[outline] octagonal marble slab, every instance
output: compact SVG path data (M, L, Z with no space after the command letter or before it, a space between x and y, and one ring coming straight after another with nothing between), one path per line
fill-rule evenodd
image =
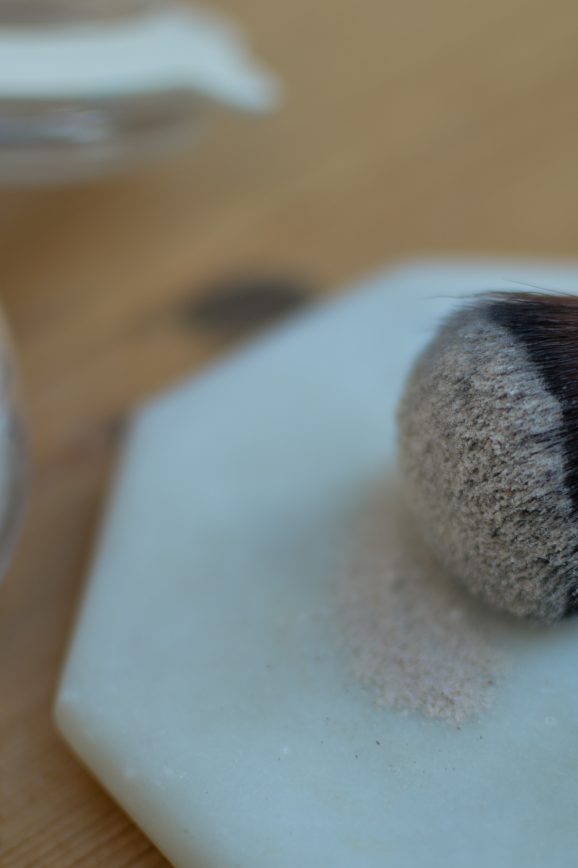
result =
M391 466L394 456L394 409L409 362L457 296L479 289L516 287L512 280L572 290L578 286L578 267L539 263L442 261L411 263L377 276L344 297L287 324L208 372L155 399L133 418L58 695L56 715L59 728L75 753L178 868L458 868L574 866L578 847L578 631L574 623L552 630L518 629L507 640L508 670L491 711L461 729L382 709L352 681L333 609L335 576L340 553L361 496Z

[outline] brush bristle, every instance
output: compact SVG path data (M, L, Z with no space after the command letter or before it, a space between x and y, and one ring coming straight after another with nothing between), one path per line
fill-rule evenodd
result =
M488 306L488 315L497 324L507 329L515 339L523 344L530 360L541 375L549 391L559 402L562 415L562 423L559 435L564 458L566 491L572 503L574 515L578 521L578 298L574 296L526 293L494 294ZM578 590L570 594L566 611L567 616L578 611Z
M446 321L417 362L407 384L399 411L400 459L408 500L424 535L448 571L492 605L524 617L550 622L578 612L578 299L569 296L525 293L480 295Z

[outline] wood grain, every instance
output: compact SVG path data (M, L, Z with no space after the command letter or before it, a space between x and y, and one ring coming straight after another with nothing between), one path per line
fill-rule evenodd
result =
M67 752L52 728L50 706L124 418L147 396L208 363L231 345L231 336L190 317L190 307L208 285L232 275L296 276L321 294L336 291L347 281L399 257L417 253L504 253L575 256L577 247L578 187L578 8L573 0L458 0L382 2L375 0L295 0L282 4L256 0L224 0L218 5L246 22L258 50L282 75L288 92L282 112L267 120L220 117L211 135L194 152L131 176L81 188L0 194L0 255L3 303L17 339L26 394L35 471L25 534L0 598L0 865L4 868L63 868L89 866L156 868L167 863ZM250 332L248 320L235 339Z

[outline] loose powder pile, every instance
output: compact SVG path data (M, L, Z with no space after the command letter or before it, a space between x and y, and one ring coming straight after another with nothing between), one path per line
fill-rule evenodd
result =
M500 654L492 637L494 616L474 601L444 573L421 542L398 489L392 486L389 491L372 497L364 509L347 555L341 591L345 605L346 631L352 649L354 674L373 692L378 703L397 709L418 712L456 725L477 716L490 705L496 677L500 669Z

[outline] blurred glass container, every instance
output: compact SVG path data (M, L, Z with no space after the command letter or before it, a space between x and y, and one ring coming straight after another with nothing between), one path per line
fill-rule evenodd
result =
M180 3L158 0L0 0L0 185L54 184L88 179L133 166L188 145L204 123L212 105L223 104L242 111L265 112L276 104L277 90L274 81L252 61L235 26L222 18Z
M12 344L3 319L0 314L0 581L4 575L11 556L20 526L24 505L28 464L26 441L21 413L20 398L14 370Z

